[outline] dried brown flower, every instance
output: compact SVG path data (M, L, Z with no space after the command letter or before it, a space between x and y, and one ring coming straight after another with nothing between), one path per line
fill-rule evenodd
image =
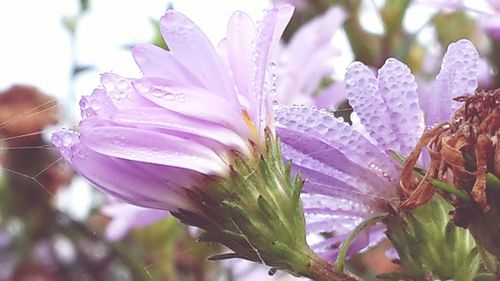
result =
M465 104L453 115L451 120L440 124L423 134L418 144L405 163L400 182L405 199L401 206L403 208L414 208L427 202L436 193L436 189L429 180L435 179L450 184L467 193L483 212L487 212L490 208L488 201L486 189L487 184L486 173L491 173L498 177L500 173L500 155L498 141L500 134L500 89L492 91L480 91L473 95L459 97L455 99ZM431 162L423 177L415 174L415 166L422 151L426 145L430 154ZM460 198L448 193L442 193L458 208L463 207L464 203Z

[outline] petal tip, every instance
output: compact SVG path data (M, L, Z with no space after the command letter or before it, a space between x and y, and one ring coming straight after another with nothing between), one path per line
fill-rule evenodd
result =
M79 142L79 135L76 131L63 129L52 134L51 138L51 142L58 150L67 161L70 162L70 154L71 148Z
M347 69L345 76L345 80L346 84L348 84L354 80L358 80L359 77L369 75L370 77L374 75L372 71L366 65L361 62L357 61L356 61L352 63L351 63Z

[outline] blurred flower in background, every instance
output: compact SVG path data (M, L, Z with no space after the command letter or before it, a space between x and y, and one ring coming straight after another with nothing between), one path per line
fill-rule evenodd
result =
M315 105L323 108L332 108L336 107L346 98L343 89L343 84L338 77L334 77L335 72L332 59L341 55L341 51L338 46L335 46L332 41L335 34L341 26L345 18L345 14L340 7L335 6L330 8L323 14L306 23L298 30L287 44L279 50L279 57L276 67L276 87L277 99L280 103L287 104L295 103L300 104Z

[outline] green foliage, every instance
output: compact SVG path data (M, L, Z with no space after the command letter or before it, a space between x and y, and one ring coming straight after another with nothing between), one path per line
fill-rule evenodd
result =
M162 36L160 29L160 25L159 20L155 19L150 19L150 22L153 28L154 32L154 36L151 43L166 50L168 50L168 47Z
M336 279L344 274L336 274L330 265L318 258L307 245L306 239L305 222L300 195L303 183L299 175L292 177L290 163L284 165L281 154L281 148L278 140L270 131L266 131L266 146L263 152L255 151L254 157L249 158L237 154L233 155L230 176L223 178L216 177L207 179L207 189L210 193L204 193L186 190L193 202L191 210L181 210L173 215L179 218L182 222L202 228L205 232L200 237L201 241L220 243L230 249L233 253L213 256L211 260L217 260L229 258L239 258L266 264L276 270L281 270L320 280L352 280L350 279Z
M424 280L430 275L435 279L445 280L452 279L458 281L473 280L479 269L480 259L474 240L468 231L454 225L449 216L452 206L439 196L435 196L430 202L411 211L389 216L385 222L388 228L387 236L391 240L398 252L403 272L394 274L402 274L413 280ZM388 274L383 278L392 278Z
M386 0L384 6L381 11L381 15L384 25L386 33L391 34L399 32L402 30L402 23L407 9L410 3L410 0Z
M437 14L434 18L434 24L438 39L442 46L447 46L452 43L460 39L468 39L472 41L476 40L475 36L477 29L475 21L463 11L458 11L451 13L441 13Z

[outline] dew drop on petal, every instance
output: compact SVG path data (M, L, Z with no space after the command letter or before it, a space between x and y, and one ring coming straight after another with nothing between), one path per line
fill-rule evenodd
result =
M86 97L83 97L80 101L79 103L80 107L82 110L86 110L90 108L90 105Z
M107 75L103 75L101 79L101 83L104 88L108 91L113 91L115 89L115 85L113 79Z
M147 93L151 90L151 86L149 82L141 80L140 80L133 83L134 88L139 92L144 94Z
M65 147L69 147L75 142L77 137L75 133L72 131L66 131L62 136L59 141L60 144Z
M156 97L160 98L165 96L166 94L164 90L157 88L155 88L151 90L151 94L155 97Z

